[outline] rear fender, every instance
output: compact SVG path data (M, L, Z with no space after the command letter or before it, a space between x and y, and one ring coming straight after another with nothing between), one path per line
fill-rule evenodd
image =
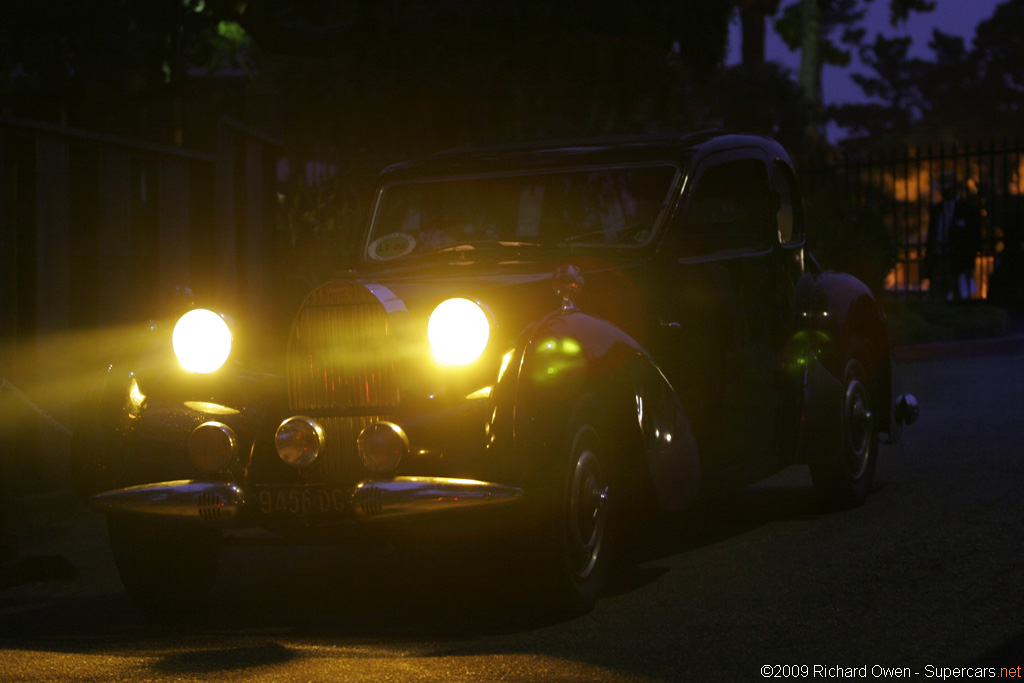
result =
M797 446L798 462L809 463L825 454L837 453L842 446L842 426L841 422L843 399L843 385L817 358L811 357L804 368L803 401Z
M826 271L815 280L810 314L810 326L823 334L831 342L817 354L825 369L836 378L840 377L845 360L844 355L853 339L858 339L869 351L876 376L876 400L879 405L886 405L879 428L883 442L895 444L901 436L901 423L896 417L898 384L884 316L875 298L867 286L851 275Z

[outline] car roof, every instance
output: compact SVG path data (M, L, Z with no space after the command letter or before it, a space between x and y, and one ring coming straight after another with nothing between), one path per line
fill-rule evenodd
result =
M521 170L525 171L576 166L674 161L681 162L699 152L708 153L743 147L760 147L773 156L789 160L782 147L772 139L761 136L710 131L685 134L596 138L581 140L538 142L486 147L472 147L447 150L423 158L392 164L381 173L381 183L388 183L419 178Z

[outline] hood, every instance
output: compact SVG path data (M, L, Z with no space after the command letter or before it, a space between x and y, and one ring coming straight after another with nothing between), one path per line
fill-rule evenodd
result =
M582 285L574 303L582 310L624 326L623 309L633 308L629 301L636 293L635 279L644 263L637 259L607 259L591 256L562 254L558 259L522 261L506 261L459 259L440 264L435 263L376 269L351 279L365 286L384 288L377 298L392 296L403 304L414 320L425 319L438 304L449 298L466 298L481 304L492 314L495 322L505 334L513 338L531 322L561 308L562 300L556 291L554 274L561 266L574 265L582 275Z

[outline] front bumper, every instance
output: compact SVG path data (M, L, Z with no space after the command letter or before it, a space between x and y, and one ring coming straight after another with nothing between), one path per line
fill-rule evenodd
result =
M358 522L406 517L439 511L502 506L517 503L523 496L523 489L481 481L451 478L402 476L384 480L365 480L352 487L329 492L331 517ZM255 520L255 507L240 484L179 480L131 487L96 494L92 499L93 506L104 513L131 515L156 519L177 520L219 527L243 526L252 511ZM276 522L286 518L307 519L315 516L317 505L303 509L300 497L295 510L282 510L283 515L271 517Z

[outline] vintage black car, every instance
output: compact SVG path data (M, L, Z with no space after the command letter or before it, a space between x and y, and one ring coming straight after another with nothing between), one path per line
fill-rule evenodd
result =
M155 325L111 364L101 392L103 473L110 489L92 499L108 516L111 545L126 590L139 605L156 611L194 605L210 592L224 527L312 534L338 541L415 521L421 528L493 516L499 532L523 543L522 564L553 605L584 611L600 596L623 524L687 506L703 493L751 483L792 464L809 464L816 489L831 506L858 506L871 486L880 443L894 443L917 414L914 398L899 394L883 316L870 289L850 275L823 270L805 247L805 222L795 173L783 147L763 137L706 133L689 136L459 150L392 166L382 172L361 249L361 266L315 288L293 315L286 350L276 369L254 371L243 353L233 351L231 324L218 312L194 308L167 326Z

